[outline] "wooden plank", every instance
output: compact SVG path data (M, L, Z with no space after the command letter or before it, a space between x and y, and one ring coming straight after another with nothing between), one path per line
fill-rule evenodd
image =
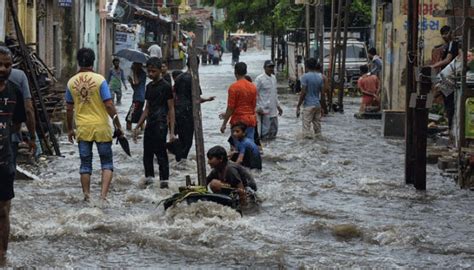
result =
M199 79L198 66L197 60L196 49L193 44L189 46L189 61L190 65L189 66L190 72L192 76L192 88L193 110L193 115L195 134L196 156L198 176L198 181L199 185L204 186L206 185L206 165L204 144L202 122L200 95Z

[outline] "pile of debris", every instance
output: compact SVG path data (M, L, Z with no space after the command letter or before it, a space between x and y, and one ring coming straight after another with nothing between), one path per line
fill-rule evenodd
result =
M63 111L63 101L64 93L53 91L52 82L56 80L53 73L39 57L32 48L26 45L24 38L23 33L19 24L16 9L13 1L8 1L10 14L13 20L16 35L16 39L8 38L5 43L10 49L14 56L14 67L24 71L28 79L35 113L37 140L37 146L41 149L41 153L47 155L61 155L58 143L55 136L55 131L51 122L51 118L57 112Z

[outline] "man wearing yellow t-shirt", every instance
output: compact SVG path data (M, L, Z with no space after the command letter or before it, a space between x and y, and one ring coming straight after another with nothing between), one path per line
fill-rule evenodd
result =
M100 157L102 172L102 180L101 199L105 201L112 178L113 173L112 136L112 130L109 123L109 116L113 119L114 126L119 132L119 136L123 136L120 123L110 92L108 85L104 77L92 71L95 59L95 55L94 51L88 48L81 48L77 54L77 59L80 69L78 73L69 80L66 91L67 113L68 139L72 144L75 139L78 143L81 163L80 168L80 177L85 201L88 201L90 197L90 181L92 170L92 146L95 141ZM73 128L73 119L74 117L76 128L76 132Z

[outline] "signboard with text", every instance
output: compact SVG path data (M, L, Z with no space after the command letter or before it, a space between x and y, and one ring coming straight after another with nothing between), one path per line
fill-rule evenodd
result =
M58 6L60 7L67 8L72 7L73 4L73 0L58 0Z

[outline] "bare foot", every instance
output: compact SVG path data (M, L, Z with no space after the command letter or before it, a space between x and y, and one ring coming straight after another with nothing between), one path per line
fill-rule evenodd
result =
M90 200L90 194L84 193L84 200L85 202L89 202Z

